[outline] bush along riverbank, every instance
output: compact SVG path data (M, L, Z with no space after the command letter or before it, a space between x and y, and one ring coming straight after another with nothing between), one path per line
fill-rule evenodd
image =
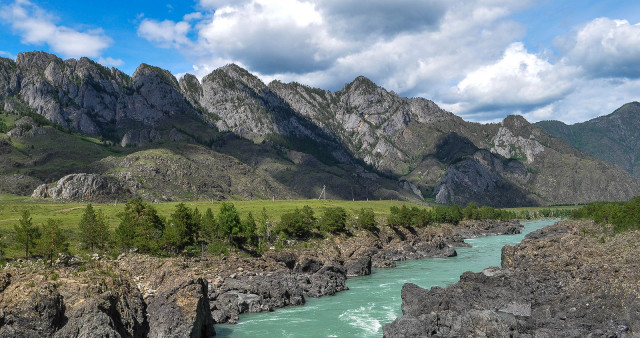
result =
M590 220L570 220L528 234L523 242L515 246L505 246L502 251L502 268L488 268L479 273L464 273L458 282L444 288L434 287L428 290L409 283L402 287L402 316L384 327L384 337L448 336L535 337L636 337L640 329L640 232L634 230L614 232L615 226L596 223Z
M171 237L175 253L181 245L185 254L163 257L141 254L131 247L146 244L145 250L154 250L165 245L163 232L148 232L157 242L143 242L141 229L154 229L153 225L166 222L154 216L150 206L135 201L122 218L121 228L133 224L142 228L128 232L135 240L116 258L103 254L70 255L61 249L52 259L33 258L16 260L6 265L0 274L0 336L78 336L89 335L146 337L179 336L201 337L213 334L215 323L236 322L240 313L270 311L283 306L304 304L306 297L321 297L347 289L345 281L348 277L370 274L372 268L393 267L397 261L427 257L442 257L456 255L455 246L464 246L463 236L479 236L518 232L522 226L516 221L463 219L462 208L447 207L437 211L403 207L392 210L389 223L373 218L374 224L364 225L368 216L349 221L339 209L326 213L314 221L310 234L283 237L278 229L288 216L270 230L279 234L274 243L239 241L240 232L232 233L228 245L221 248L229 254L212 255L194 239L186 244ZM195 212L179 205L172 218L173 233L181 234L181 228L176 226L183 215ZM441 213L454 218L456 225L432 220ZM292 212L292 218L305 219L295 214L310 214L304 209ZM98 242L94 247L105 246L107 242ZM324 228L325 235L317 235Z

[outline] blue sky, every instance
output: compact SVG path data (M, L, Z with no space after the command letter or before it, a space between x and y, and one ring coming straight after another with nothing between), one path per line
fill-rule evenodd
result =
M416 0L232 0L166 1L70 1L0 0L0 56L13 58L22 51L43 50L65 58L87 57L132 74L141 62L168 69L178 77L187 72L202 77L217 68L231 62L241 65L267 82L275 79L298 82L325 89L338 90L359 75L367 76L378 84L401 95L425 97L468 120L484 122L498 121L510 114L521 114L531 121L558 119L572 124L609 113L624 103L640 99L640 2L636 1Z

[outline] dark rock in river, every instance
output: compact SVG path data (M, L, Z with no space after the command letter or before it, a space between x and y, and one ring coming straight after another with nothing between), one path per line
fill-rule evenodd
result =
M340 291L347 290L346 281L346 272L344 268L338 265L328 264L310 276L308 278L303 284L305 295L312 297L319 297L327 295L332 295Z
M239 313L250 312L263 312L290 305L304 305L304 293L297 276L287 271L275 272L237 276L233 278L226 278L217 286L211 289L209 295L212 313L215 323L222 323L227 322L233 323L237 322Z
M371 256L365 256L357 258L345 262L344 266L347 272L346 273L347 277L351 277L369 275L371 274L372 265L372 261Z

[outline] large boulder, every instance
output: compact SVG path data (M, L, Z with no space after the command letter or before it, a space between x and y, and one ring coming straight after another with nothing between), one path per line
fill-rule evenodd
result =
M371 274L372 262L371 256L362 256L345 262L344 267L346 269L346 273L347 277L351 277L369 275Z
M106 177L96 174L91 174L81 173L67 175L63 177L55 183L51 184L44 184L37 187L32 193L32 197L41 198L47 198L78 201L109 201L115 199L126 199L131 196L131 192L116 180L110 177Z

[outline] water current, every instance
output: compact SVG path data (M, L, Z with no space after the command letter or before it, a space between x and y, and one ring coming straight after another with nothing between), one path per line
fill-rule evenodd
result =
M306 298L306 305L283 308L270 313L244 314L240 316L239 325L215 325L217 337L378 337L382 337L382 327L401 315L401 289L404 283L413 283L425 288L436 286L444 286L457 282L461 274L466 271L479 272L490 266L500 266L501 249L505 244L513 245L519 243L527 233L552 224L555 220L523 222L525 227L521 234L484 237L464 240L473 247L456 249L458 256L446 258L429 258L398 263L396 268L375 270L372 275L347 279L348 290L335 295L319 298Z

